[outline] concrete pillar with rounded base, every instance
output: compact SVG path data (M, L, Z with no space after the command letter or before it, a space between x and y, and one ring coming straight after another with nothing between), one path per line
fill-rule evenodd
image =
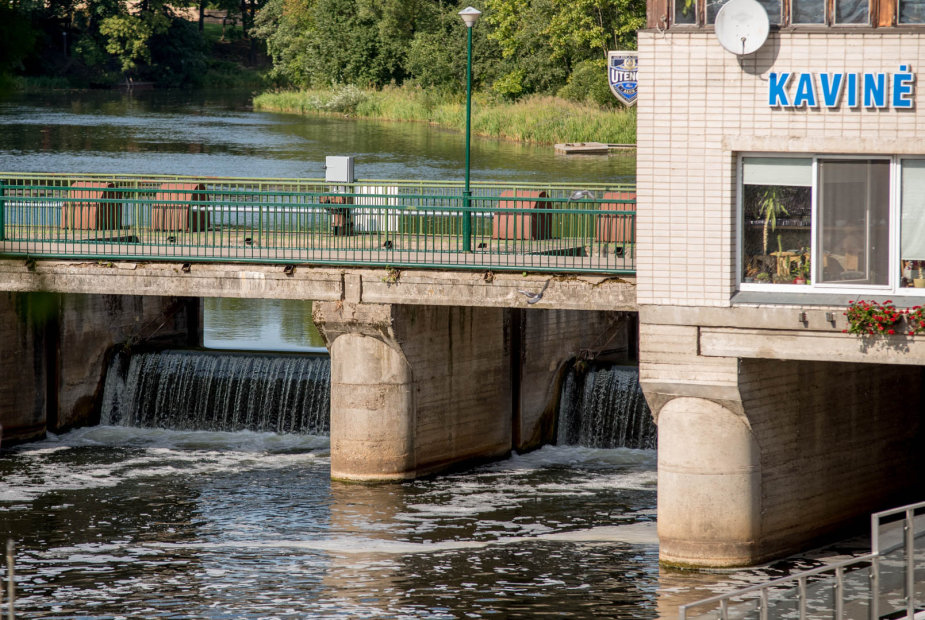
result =
M707 399L681 397L669 401L659 412L658 439L658 523L661 561L671 564L684 565L708 560L713 565L736 564L755 556L754 546L760 532L761 494L761 472L758 445L745 416Z
M317 302L313 306L313 318L326 339L331 357L331 476L337 480L380 481L408 479L444 470L463 463L504 457L511 451L511 401L509 313L505 309Z

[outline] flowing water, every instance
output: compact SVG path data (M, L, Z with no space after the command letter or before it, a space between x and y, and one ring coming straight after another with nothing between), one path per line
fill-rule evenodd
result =
M590 362L582 362L574 366L568 373L561 392L557 441L558 445L577 445L600 448L621 447L655 449L657 432L639 383L638 367Z
M227 353L201 351L170 350L116 355L107 373L102 402L102 424L181 430L238 431L244 430L326 435L329 427L330 362L327 356Z

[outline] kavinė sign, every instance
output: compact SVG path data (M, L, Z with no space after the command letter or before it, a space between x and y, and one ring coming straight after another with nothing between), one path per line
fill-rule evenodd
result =
M873 72L854 73L838 72L808 73L786 72L770 72L768 82L768 103L770 107L787 108L836 108L843 105L849 108L879 108L910 109L914 107L915 87L916 78L909 65L901 65L897 73Z

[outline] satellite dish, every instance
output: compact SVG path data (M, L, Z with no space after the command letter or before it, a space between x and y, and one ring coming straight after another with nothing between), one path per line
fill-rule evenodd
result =
M769 33L769 20L765 8L755 0L729 0L719 11L715 20L715 34L721 45L728 51L738 55L746 55L757 51L765 42Z

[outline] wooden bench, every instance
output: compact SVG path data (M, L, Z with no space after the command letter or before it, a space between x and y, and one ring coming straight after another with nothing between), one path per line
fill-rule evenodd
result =
M547 239L552 236L552 214L542 212L550 208L550 204L546 201L537 200L548 196L545 191L507 190L501 193L501 198L509 198L509 200L500 200L499 209L521 209L524 213L518 213L510 211L502 212L496 212L493 219L492 234L492 239L511 239L530 240Z
M61 228L76 230L100 230L121 228L122 220L122 213L121 206L117 201L119 193L113 190L114 184L110 182L96 181L76 181L71 185L67 200L62 207L61 220Z
M210 225L209 212L196 204L202 204L208 199L204 183L187 183L178 182L161 184L155 196L155 204L151 207L150 220L150 226L152 230L174 231L190 231L195 232L207 230Z
M634 216L625 214L606 215L602 214L597 216L595 227L595 240L601 242L630 243L635 242ZM600 206L601 211L635 211L635 202L618 202L608 203L604 202ZM621 192L604 192L602 200L635 200L637 193L629 191Z

